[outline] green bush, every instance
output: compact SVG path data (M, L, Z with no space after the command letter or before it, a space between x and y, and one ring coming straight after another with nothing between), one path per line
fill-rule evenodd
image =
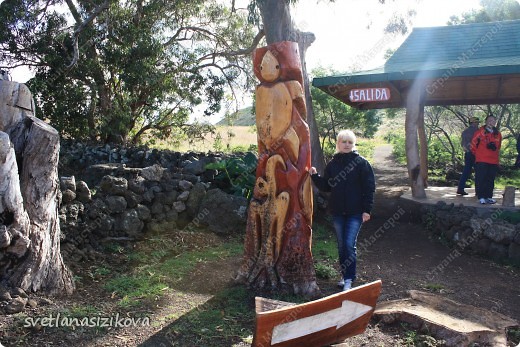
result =
M252 152L247 152L243 157L239 157L220 160L222 161L207 164L204 168L218 170L219 172L214 180L221 183L228 188L229 192L236 195L240 195L250 199L253 191L256 179L256 170L258 159Z

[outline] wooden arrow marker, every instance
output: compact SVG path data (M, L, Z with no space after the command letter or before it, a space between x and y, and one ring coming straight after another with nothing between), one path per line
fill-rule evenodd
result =
M376 281L352 289L298 305L291 303L278 301L266 298L257 297L255 301L256 324L252 347L265 347L269 346L286 347L321 346L343 341L347 338L364 332L376 305L377 300L381 291L381 281Z
M319 314L275 326L271 342L272 345L300 337L326 329L336 326L336 330L362 316L373 309L373 307L350 301L344 300L341 307Z

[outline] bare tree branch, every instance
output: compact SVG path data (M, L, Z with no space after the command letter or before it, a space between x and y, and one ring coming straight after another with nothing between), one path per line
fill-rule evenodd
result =
M81 19L77 10L71 0L66 0L68 6L77 23L79 24L75 30L73 34L74 44L73 43L74 49L73 58L70 64L65 67L68 69L76 65L79 58L78 38L80 33L104 10L108 8L109 4L109 0L105 0L104 2L94 9L92 13L83 21L81 23Z

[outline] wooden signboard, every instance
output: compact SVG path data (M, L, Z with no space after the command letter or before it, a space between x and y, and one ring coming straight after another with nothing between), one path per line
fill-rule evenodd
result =
M256 297L256 328L252 346L257 347L274 346L281 347L322 346L342 341L347 338L364 332L374 311L376 303L381 291L381 281L374 282L307 303L295 305L295 304L277 301Z
M351 102L378 102L391 100L390 99L391 96L389 88L366 88L362 89L353 89L350 91L349 98Z

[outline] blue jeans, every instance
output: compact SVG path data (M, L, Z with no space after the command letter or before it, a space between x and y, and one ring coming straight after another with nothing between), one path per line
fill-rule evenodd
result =
M464 165L463 172L462 172L458 186L457 192L462 192L464 191L466 182L469 178L471 174L471 171L475 163L475 156L470 152L465 152L464 157Z
M336 233L338 246L339 260L342 274L344 279L350 279L354 281L356 277L356 256L357 258L356 245L357 237L361 228L362 220L362 214L358 214L354 215L333 215L333 222Z

